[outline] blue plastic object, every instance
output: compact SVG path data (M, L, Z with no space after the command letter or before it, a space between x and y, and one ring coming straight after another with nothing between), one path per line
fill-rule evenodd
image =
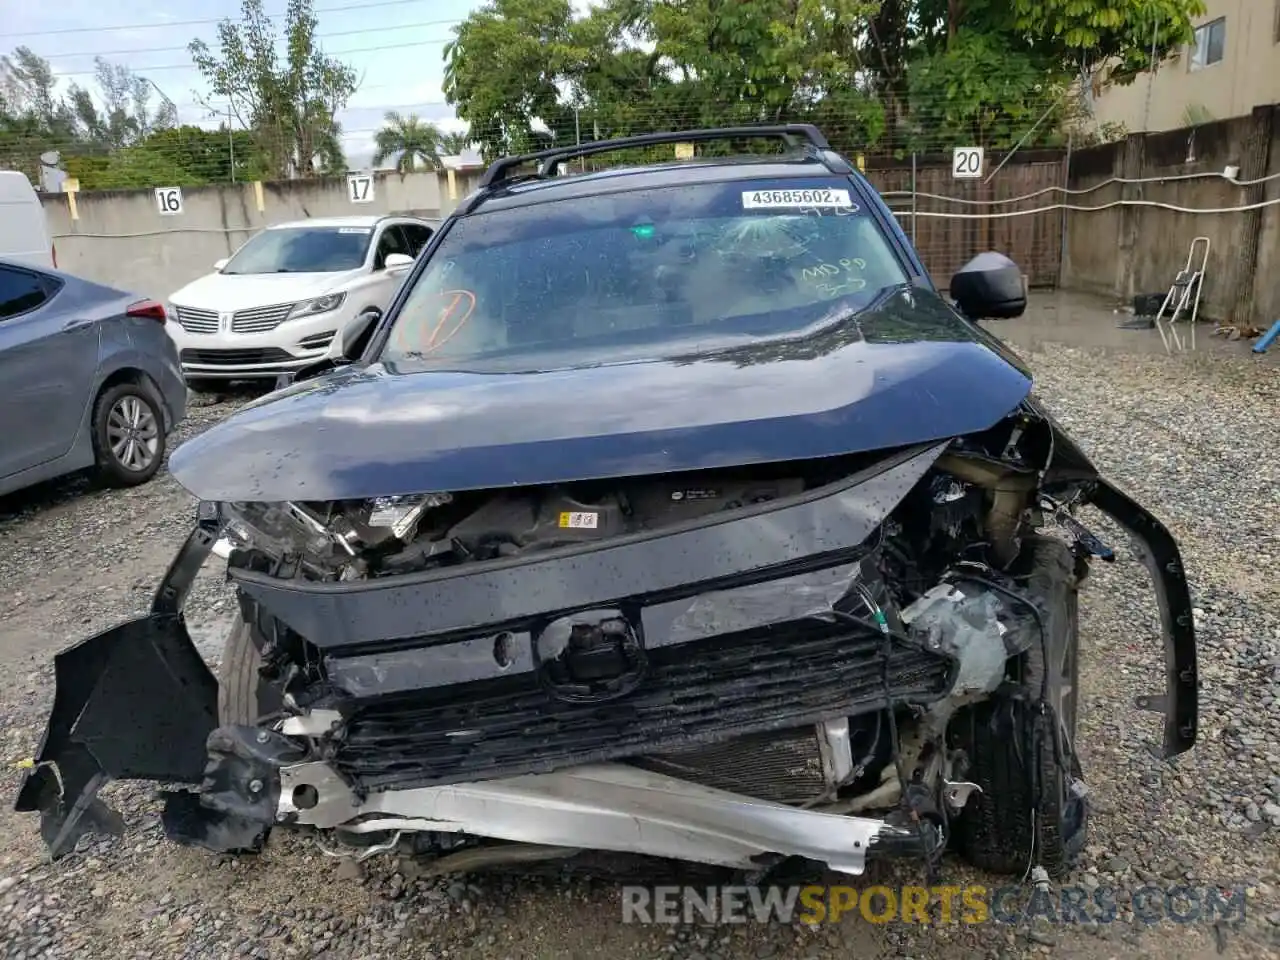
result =
M1266 351L1268 347L1280 337L1280 319L1277 319L1271 327L1255 344L1252 349L1252 352L1261 354Z

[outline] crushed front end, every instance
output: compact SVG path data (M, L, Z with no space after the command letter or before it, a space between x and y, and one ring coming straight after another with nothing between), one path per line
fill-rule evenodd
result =
M170 838L220 851L256 851L272 827L309 827L356 856L400 847L458 864L570 854L583 849L637 853L757 871L794 857L856 875L875 856L916 856L933 865L955 834L968 849L991 841L978 821L1019 798L992 796L992 745L1005 740L1050 748L1061 783L1052 807L1078 846L1086 804L1074 748L1074 592L1091 559L1109 555L1066 509L1091 498L1129 529L1153 560L1167 634L1166 754L1181 753L1195 742L1195 640L1176 546L1160 524L1065 451L1057 474L1046 469L1056 428L1029 405L988 435L853 458L532 490L435 494L336 504L209 504L146 617L59 655L57 700L37 766L22 789L17 809L40 810L52 855L66 853L81 832L119 827L95 796L106 779L148 779L189 785L167 793L164 821ZM240 598L241 630L222 683L240 685L218 714L217 685L193 648L180 612L186 585L218 538Z

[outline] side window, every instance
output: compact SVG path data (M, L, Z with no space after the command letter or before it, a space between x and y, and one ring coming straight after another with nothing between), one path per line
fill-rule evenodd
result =
M408 242L410 255L416 258L433 234L433 229L417 224L406 224L402 227Z
M373 269L377 271L384 269L386 257L391 254L398 253L409 255L408 245L398 225L390 225L385 227L379 239L375 254Z
M17 316L35 309L45 303L57 289L57 285L36 273L0 266L0 320Z

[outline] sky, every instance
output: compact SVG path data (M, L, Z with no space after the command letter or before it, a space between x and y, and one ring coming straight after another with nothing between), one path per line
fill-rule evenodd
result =
M125 65L152 81L178 108L181 122L212 126L218 124L197 101L207 91L185 48L192 39L204 39L216 54L216 23L223 18L238 19L239 0L59 0L46 4L2 0L6 12L0 24L0 53L23 44L50 62L63 87L73 81L93 91L94 55ZM344 131L344 151L352 168L368 165L373 138L387 110L414 113L448 131L462 128L441 93L443 45L452 38L451 28L480 5L479 0L315 0L317 31L326 52L353 66L362 83L339 119ZM265 0L266 11L282 24L286 0ZM585 7L591 0L581 0L574 6Z

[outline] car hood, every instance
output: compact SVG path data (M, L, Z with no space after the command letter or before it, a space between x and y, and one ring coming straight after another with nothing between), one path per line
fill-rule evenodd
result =
M681 357L530 373L412 372L381 364L348 368L270 394L175 450L169 466L177 480L200 499L222 501L331 500L596 479L832 456L932 441L986 429L1011 411L1030 393L1031 376L1007 346L961 318L933 291L903 290L864 312L806 337L756 343Z
M312 273L234 274L212 273L192 282L173 293L169 299L171 303L186 307L224 312L262 306L298 302L323 295L359 276L360 270L338 272Z

